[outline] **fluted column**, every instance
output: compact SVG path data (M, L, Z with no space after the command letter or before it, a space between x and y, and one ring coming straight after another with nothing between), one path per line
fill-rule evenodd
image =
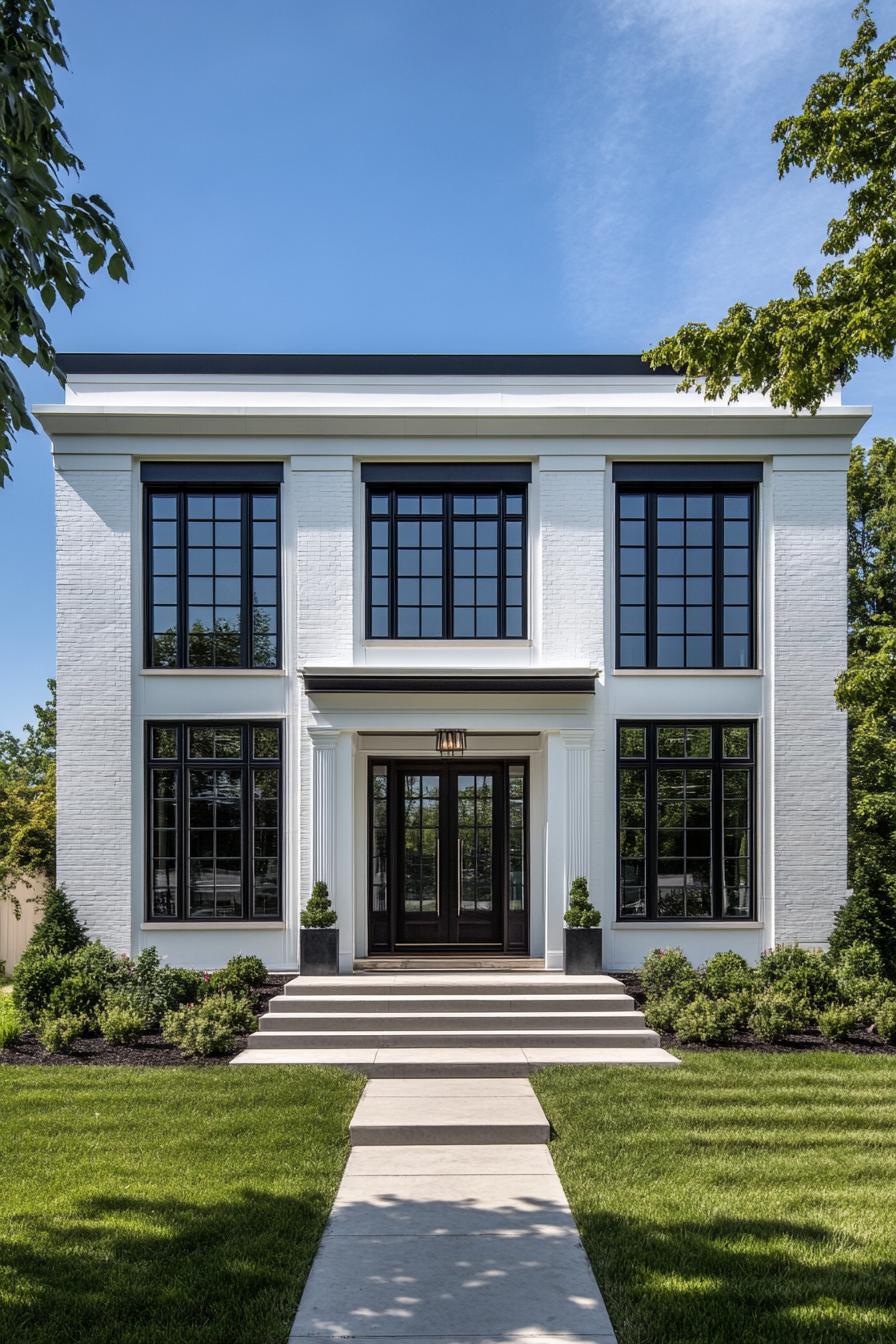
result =
M563 965L563 917L572 880L577 876L591 877L591 731L558 731L547 734L545 889L545 963L547 969L561 969Z
M566 806L565 897L573 880L577 877L590 878L591 856L591 811L590 789L592 732L563 733L566 750L567 801Z
M337 750L340 734L336 730L311 729L310 734L312 745L312 882L323 881L327 883L331 898L335 897L337 866Z

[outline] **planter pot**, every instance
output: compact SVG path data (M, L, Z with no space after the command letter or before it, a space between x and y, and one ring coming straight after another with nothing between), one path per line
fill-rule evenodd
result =
M568 928L564 928L564 967L566 975L596 975L602 970L602 931L599 927L585 928Z
M300 933L300 958L299 975L304 976L334 976L339 973L338 962L338 929L332 928L301 928Z

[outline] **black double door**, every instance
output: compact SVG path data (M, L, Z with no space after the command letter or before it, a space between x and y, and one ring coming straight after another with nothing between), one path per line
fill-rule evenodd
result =
M503 770L490 765L452 763L398 768L396 781L399 807L396 863L397 945L441 947L454 944L498 948L503 946L504 797Z

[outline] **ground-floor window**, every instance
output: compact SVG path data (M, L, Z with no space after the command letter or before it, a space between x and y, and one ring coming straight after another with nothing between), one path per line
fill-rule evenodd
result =
M753 914L755 841L754 814L755 724L750 722L619 722L617 726L617 810L618 906L620 919L749 919Z
M282 801L281 726L278 722L168 722L149 723L146 730L147 792L148 919L163 920L261 920L281 918Z

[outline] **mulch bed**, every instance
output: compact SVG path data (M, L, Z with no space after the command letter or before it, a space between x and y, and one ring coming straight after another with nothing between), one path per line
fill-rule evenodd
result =
M896 1046L887 1043L867 1028L858 1028L848 1042L837 1043L829 1041L816 1030L789 1036L786 1041L776 1044L761 1041L748 1031L737 1033L731 1043L725 1045L681 1044L673 1034L660 1033L662 1047L669 1049L682 1049L699 1052L709 1052L747 1050L765 1053L796 1053L810 1051L830 1051L855 1054L896 1054ZM640 1008L646 997L637 973L614 971L613 976L621 982Z
M0 1050L0 1064L67 1065L133 1065L153 1067L187 1066L200 1067L225 1063L246 1048L248 1037L239 1038L232 1053L224 1056L186 1058L176 1046L165 1041L160 1034L146 1034L135 1046L117 1046L109 1044L101 1037L82 1038L75 1043L70 1054L51 1054L46 1052L32 1032L25 1031L19 1045L11 1049ZM265 1012L269 998L282 992L283 986L293 975L269 975L269 980L257 993L260 1000L260 1012Z

